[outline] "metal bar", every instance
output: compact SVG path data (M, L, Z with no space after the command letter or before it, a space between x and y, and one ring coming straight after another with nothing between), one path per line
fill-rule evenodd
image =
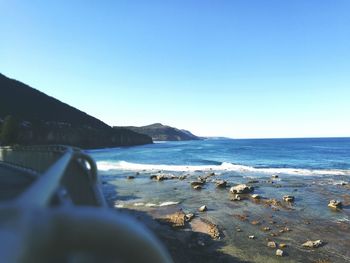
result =
M61 178L62 178L67 167L72 158L73 154L72 149L68 148L67 152L55 163L41 176L39 180L38 180L25 192L18 198L16 202L20 205L29 206L29 205L42 207L46 206L55 192L59 188Z

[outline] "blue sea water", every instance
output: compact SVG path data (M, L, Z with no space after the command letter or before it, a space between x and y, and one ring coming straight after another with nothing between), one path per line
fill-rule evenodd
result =
M126 211L143 211L155 219L171 211L181 211L195 213L197 218L208 220L224 230L225 252L240 258L245 262L263 263L268 262L276 262L274 253L266 245L266 240L271 238L270 232L275 234L274 239L277 243L287 243L286 251L289 256L283 258L283 262L318 262L317 260L331 257L334 263L350 262L349 244L350 240L350 138L318 138L316 139L255 139L235 140L231 139L219 140L210 139L198 141L162 142L142 146L113 148L87 151L97 162L100 178L104 182L102 190L109 204L119 210ZM262 197L258 201L248 196L243 196L241 201L231 201L230 188L218 189L215 185L216 180L225 180L229 187L244 183L254 186L254 193ZM320 240L326 241L327 245L318 249L317 253L311 253L300 249L301 244L307 240ZM343 209L339 211L330 210L327 203L334 199L343 202ZM192 190L191 183L209 175L202 190ZM149 179L155 175L164 175L175 180L158 181ZM293 195L295 199L294 203L287 203L281 198L285 195ZM208 208L207 213L198 213L198 208L205 204ZM291 232L280 234L282 226L290 228ZM237 219L237 215L247 215L248 219L244 221ZM277 205L266 205L266 200L276 200ZM262 227L267 225L271 228L271 232L262 231ZM261 220L261 226L252 225L253 220ZM247 235L255 235L254 246ZM237 232L236 227L240 228L242 232ZM270 224L272 217L275 222ZM127 176L133 176L131 181ZM180 175L186 178L180 180Z
M350 138L306 138L304 139L226 139L218 140L212 139L197 141L163 142L156 142L155 144L132 147L126 147L96 150L90 152L97 162L100 170L119 170L123 169L128 170L148 169L173 170L184 170L190 168L197 170L204 168L215 170L225 169L226 170L236 170L252 172L276 172L298 174L302 175L319 174L333 174L350 175Z

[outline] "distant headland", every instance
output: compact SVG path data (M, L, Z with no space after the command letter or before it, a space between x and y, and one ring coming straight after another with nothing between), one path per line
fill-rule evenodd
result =
M183 129L179 129L159 123L155 123L150 125L138 127L133 126L119 127L114 127L117 128L124 128L129 129L135 132L147 135L151 137L154 141L178 141L193 140L197 140L204 139L193 134L189 131Z

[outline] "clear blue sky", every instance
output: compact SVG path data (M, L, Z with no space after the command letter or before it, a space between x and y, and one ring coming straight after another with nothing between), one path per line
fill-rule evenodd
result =
M266 137L295 137L350 136L350 1L346 0L202 0L154 1L150 0L88 1L69 0L55 1L33 1L0 0L0 72L10 77L15 78L97 117L111 125L142 125L158 122L190 130L199 135L226 136L237 138Z

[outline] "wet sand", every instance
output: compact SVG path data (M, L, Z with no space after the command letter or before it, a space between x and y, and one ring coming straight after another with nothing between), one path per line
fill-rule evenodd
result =
M279 174L277 179L269 175L254 174L246 175L230 172L223 172L210 176L205 171L166 173L159 171L143 171L137 172L119 171L112 174L102 174L104 192L110 205L137 218L151 229L167 247L176 262L340 262L350 262L350 192L349 179L345 176L302 177ZM245 183L254 187L254 192L240 195L241 201L231 201L233 194L229 192L230 186ZM178 217L175 225L165 219L176 212L193 213L196 217L180 226ZM207 178L201 190L193 190L190 182L197 181L199 176ZM301 245L308 240L322 240L323 244L317 248L306 248ZM330 209L327 205L332 198L343 202L343 208L338 210ZM227 180L229 187L217 189L215 181L220 179ZM294 202L283 202L283 195L291 195L295 197ZM285 252L283 257L275 256L276 251L279 247ZM151 175L164 175L165 180L150 179ZM209 210L199 213L198 208L205 204ZM266 245L270 241L276 242L276 248L271 248ZM214 234L210 226L216 226L220 236ZM251 194L259 194L261 199L253 199ZM132 175L135 179L126 179ZM248 237L254 235L254 240Z

